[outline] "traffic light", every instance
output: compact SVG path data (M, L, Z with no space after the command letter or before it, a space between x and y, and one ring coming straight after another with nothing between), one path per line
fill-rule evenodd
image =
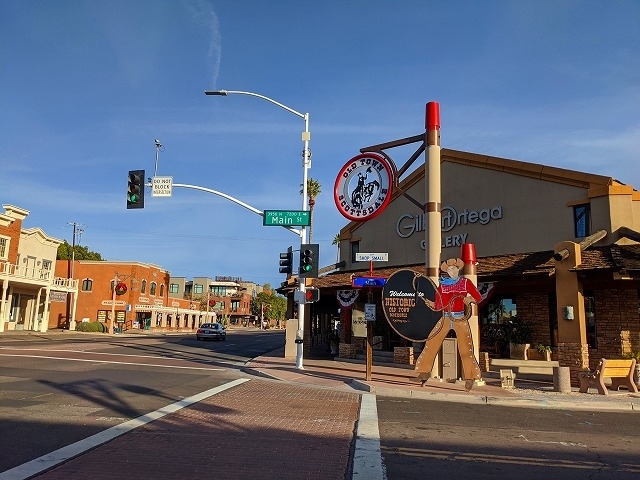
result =
M305 291L305 303L311 303L318 302L320 298L320 292L319 288L307 287Z
M299 278L317 278L318 274L319 248L319 244L301 244L300 257Z
M127 209L135 209L144 208L144 186L145 170L134 170L128 172Z
M280 264L279 272L284 273L288 275L292 275L293 257L293 253L291 245L285 253L280 253L280 259L279 266Z

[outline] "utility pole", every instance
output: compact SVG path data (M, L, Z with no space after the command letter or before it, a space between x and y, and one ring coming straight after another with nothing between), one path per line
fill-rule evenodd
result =
M82 225L76 222L69 222L67 223L73 227L72 242L72 246L71 259L68 270L68 278L72 280L74 279L75 269L75 247L77 242L76 241L77 238L80 237L83 232ZM67 297L67 325L70 330L75 327L75 308L71 309L71 301L69 297ZM74 301L75 304L75 298Z

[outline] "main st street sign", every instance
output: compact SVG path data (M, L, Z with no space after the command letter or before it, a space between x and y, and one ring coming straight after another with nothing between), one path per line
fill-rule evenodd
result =
M310 226L310 212L308 211L270 210L264 210L263 215L263 226Z

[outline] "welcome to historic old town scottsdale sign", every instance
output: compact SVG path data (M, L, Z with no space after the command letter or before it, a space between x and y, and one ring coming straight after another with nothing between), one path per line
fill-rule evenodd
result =
M334 198L337 208L343 216L352 221L363 221L371 219L383 211L391 199L392 185L394 180L392 168L387 160L380 155L373 153L364 153L352 158L342 168L337 177L334 188Z

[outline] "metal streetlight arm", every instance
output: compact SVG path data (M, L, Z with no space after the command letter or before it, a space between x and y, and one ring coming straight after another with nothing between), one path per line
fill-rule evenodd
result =
M239 94L252 96L260 98L272 103L304 119L305 119L308 114L304 114L297 111L289 107L266 96L259 94L251 92L230 90L220 90L212 91L208 90L210 91L205 91L205 95L222 96L226 96L229 94Z

